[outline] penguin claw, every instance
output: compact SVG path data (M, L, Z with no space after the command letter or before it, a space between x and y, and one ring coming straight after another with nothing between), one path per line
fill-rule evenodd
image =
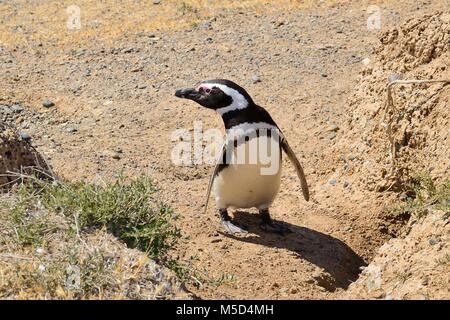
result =
M283 235L287 233L292 233L292 230L284 224L276 222L271 222L269 223L262 223L260 226L261 229L265 232L271 233L275 233Z
M239 227L235 225L230 221L226 221L222 220L222 224L226 232L230 234L243 233L248 233L248 231Z

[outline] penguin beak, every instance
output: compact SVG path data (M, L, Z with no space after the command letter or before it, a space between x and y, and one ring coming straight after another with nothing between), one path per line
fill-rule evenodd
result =
M179 89L175 91L175 96L180 98L189 99L195 101L196 101L202 96L201 93L196 90L192 88L189 88L185 89Z

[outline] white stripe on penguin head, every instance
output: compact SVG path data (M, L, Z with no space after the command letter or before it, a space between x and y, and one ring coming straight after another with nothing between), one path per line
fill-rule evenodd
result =
M244 109L248 107L249 103L245 97L240 93L236 90L227 86L222 84L212 83L202 83L200 86L204 88L208 88L211 89L214 87L216 87L223 91L224 93L232 98L232 103L228 106L217 109L215 110L221 115L223 115L228 112L235 110L239 110Z

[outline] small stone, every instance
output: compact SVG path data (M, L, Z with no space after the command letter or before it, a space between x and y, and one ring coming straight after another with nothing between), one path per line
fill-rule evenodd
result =
M122 49L121 52L122 53L130 53L134 51L134 48L124 48L126 49Z
M279 291L281 294L285 294L290 290L288 288L284 287L283 287L279 289Z
M153 3L155 5L159 5L161 2L161 0L153 0L152 4Z
M208 37L204 40L208 43L212 43L213 42L213 38L209 37Z
M209 21L205 21L207 22L203 22L198 25L198 28L201 29L205 30L212 29L212 23Z
M440 239L434 236L433 236L429 239L428 240L429 245L433 246L434 245L438 244L440 241Z
M390 82L394 81L399 80L401 79L401 75L397 73L394 72L392 73L388 76L388 81Z
M325 73L321 73L321 77L324 77L325 78L329 76Z
M335 124L331 124L327 129L327 131L331 132L335 132L339 130L339 127Z
M222 241L222 239L215 239L211 240L211 243L217 243Z
M31 140L31 136L28 133L22 132L19 133L21 139L25 141L29 141Z
M141 84L136 87L139 89L145 89L148 87L144 84Z
M261 82L261 80L259 76L257 75L252 75L252 76L251 78L253 83L257 83Z
M67 129L66 127L66 132L70 133L74 133L78 131L76 128L72 127L68 127Z
M117 152L113 152L112 157L113 159L120 160L121 158L121 154Z
M13 104L10 108L11 111L17 113L18 113L22 112L25 108L20 105L16 104L14 106Z
M49 100L44 100L42 104L44 106L42 107L49 108L55 106L54 102L53 102Z
M343 188L347 188L349 186L349 182L348 181L344 181L343 186Z
M332 186L336 185L337 181L335 178L333 178L329 180L329 184L334 185Z

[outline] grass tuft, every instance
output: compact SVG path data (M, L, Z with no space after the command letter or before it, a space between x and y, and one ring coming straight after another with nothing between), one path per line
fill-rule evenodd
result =
M409 182L405 187L401 196L402 201L389 206L384 209L381 215L382 221L379 229L395 237L401 233L404 227L411 217L420 218L424 216L431 210L442 210L450 213L450 180L447 180L437 186L434 181L428 173L420 172L413 175Z
M414 174L404 193L406 196L405 203L400 207L402 211L414 217L419 218L426 214L429 209L448 211L450 210L450 180L446 180L441 185L436 185L432 178L429 174L422 172Z
M137 248L148 253L151 258L163 260L166 254L176 246L177 240L181 237L180 230L169 222L177 217L171 208L161 203L157 207L153 207L154 200L152 196L157 190L150 179L145 177L126 181L123 177L119 177L114 183L99 185L83 182L59 182L35 181L22 184L17 194L18 201L11 211L12 220L16 225L18 239L21 244L41 244L44 235L58 228L34 217L49 211L54 212L69 220L72 231L77 233L94 228L106 227L108 231L125 242L130 247Z

